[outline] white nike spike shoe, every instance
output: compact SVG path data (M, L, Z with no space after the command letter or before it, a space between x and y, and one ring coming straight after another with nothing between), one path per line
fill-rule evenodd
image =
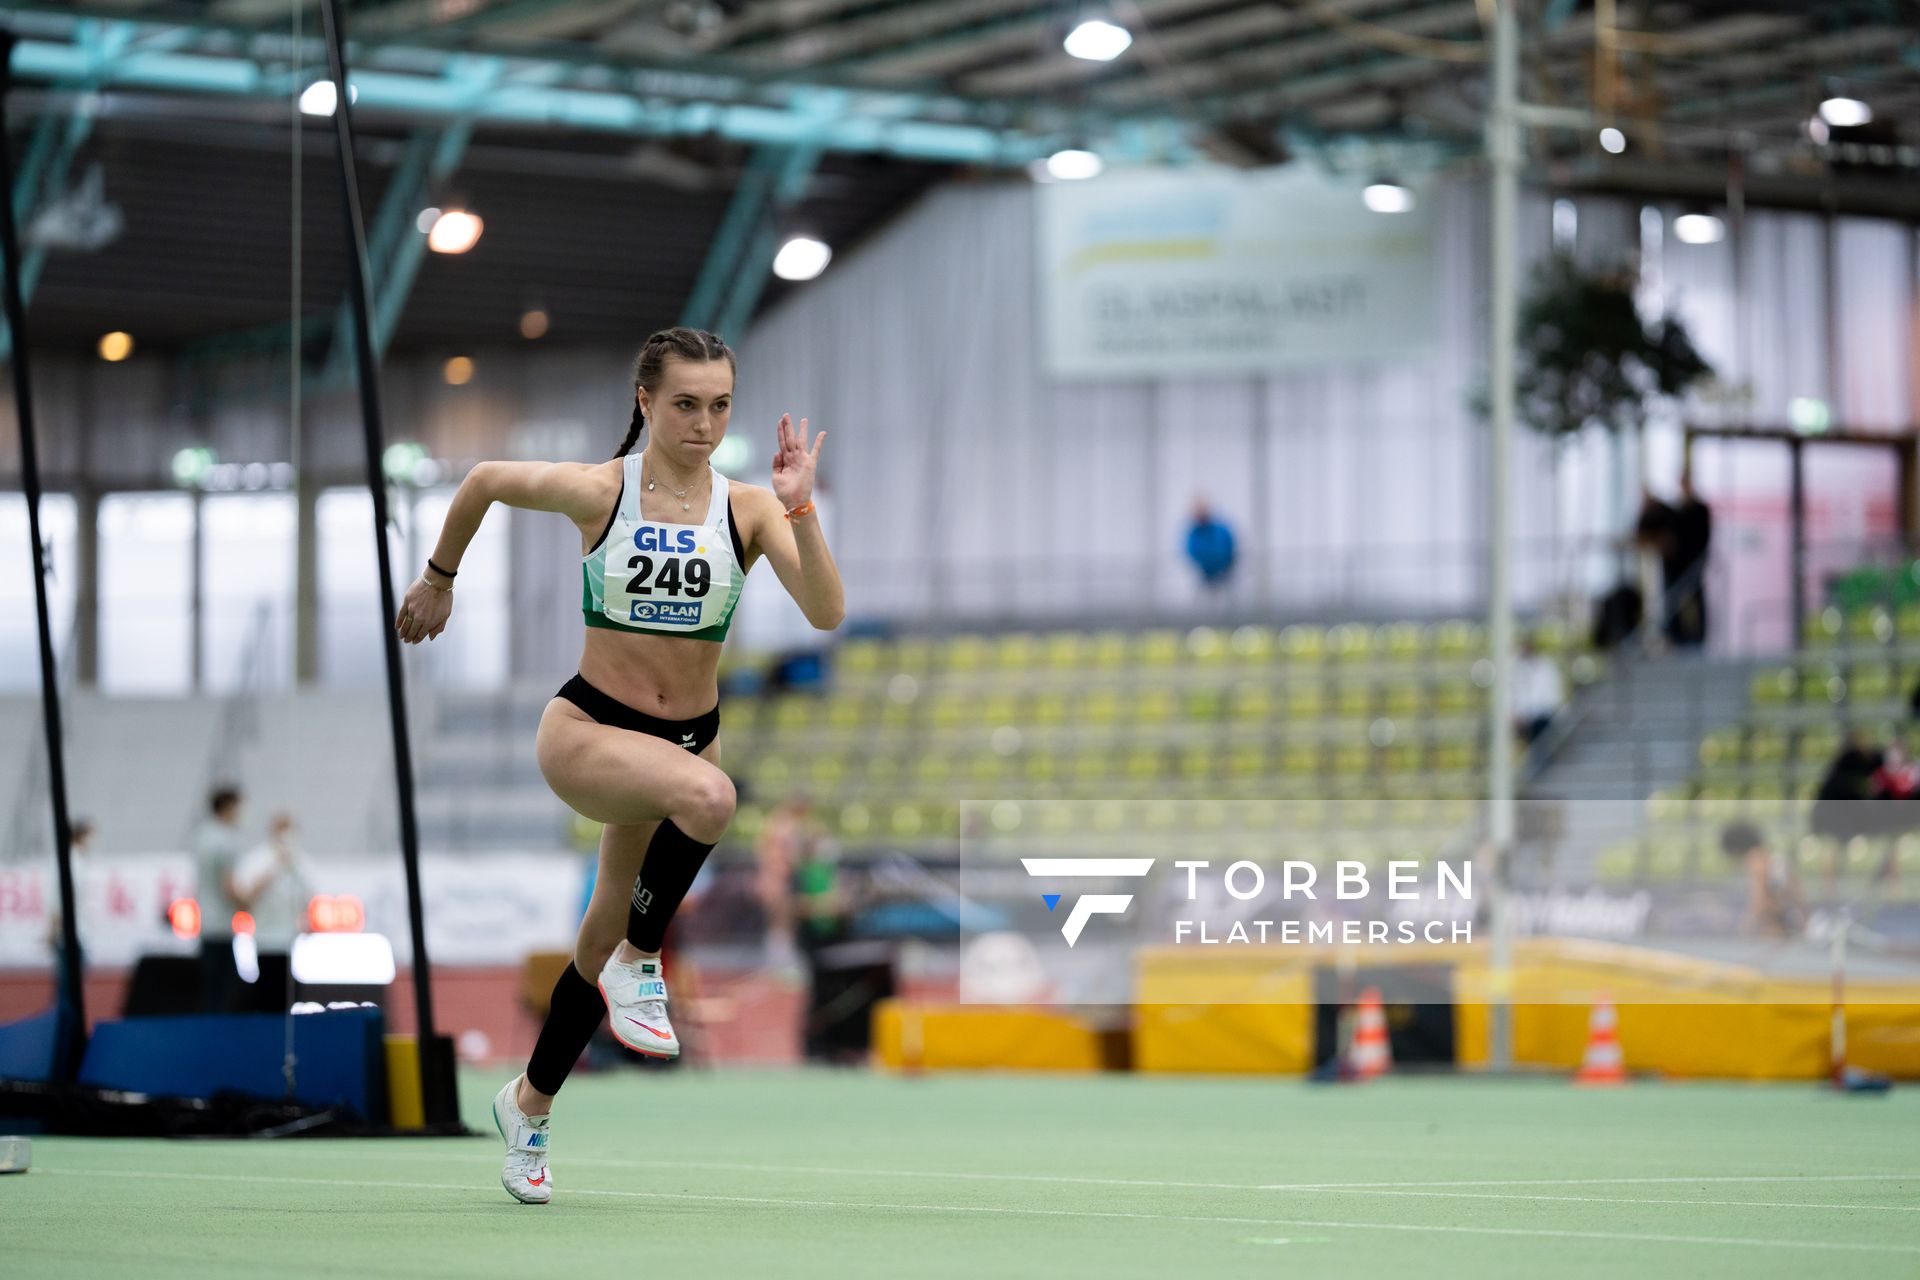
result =
M517 1105L517 1090L521 1076L507 1083L493 1100L493 1116L507 1149L501 1181L507 1192L522 1203L545 1204L551 1199L552 1182L547 1163L550 1116L528 1117Z
M598 986L608 1009L610 1027L616 1039L629 1048L644 1055L660 1058L678 1057L681 1048L667 1015L667 989L659 960L644 960L629 964L610 957L600 972Z

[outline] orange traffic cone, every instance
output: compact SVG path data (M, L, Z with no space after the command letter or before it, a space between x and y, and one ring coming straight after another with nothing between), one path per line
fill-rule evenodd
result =
M1373 1079L1388 1072L1391 1067L1391 1052L1381 994L1378 988L1370 986L1362 991L1358 1003L1349 1055L1349 1074L1351 1078L1362 1081Z
M1576 1084L1591 1086L1608 1086L1626 1083L1623 1054L1619 1040L1616 1010L1609 996L1602 995L1594 1004L1590 1015L1589 1034L1581 1065L1575 1079Z

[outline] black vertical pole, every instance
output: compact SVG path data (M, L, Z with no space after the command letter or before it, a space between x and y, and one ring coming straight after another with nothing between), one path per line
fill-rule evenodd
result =
M407 887L422 1104L428 1125L458 1121L457 1104L447 1081L433 1066L436 1040L422 904L413 777L399 641L393 622L397 612L387 536L388 508L382 461L384 436L370 310L369 262L357 177L339 0L323 0L321 10L325 26L330 75L336 92L334 121L344 218L351 254L347 266L354 319L354 345L363 422L367 482L372 499L381 606L380 626L384 646L401 840Z
M14 175L7 130L6 105L12 85L10 60L15 41L10 33L0 32L0 255L4 255L4 310L13 343L11 360L34 577L44 725L62 920L62 962L67 978L59 987L62 1015L54 1068L55 1078L69 1082L77 1076L86 1037L85 1005L77 927L78 915L72 866L72 833L67 798L58 678L53 646L40 513L42 491L30 387L28 344L13 201Z

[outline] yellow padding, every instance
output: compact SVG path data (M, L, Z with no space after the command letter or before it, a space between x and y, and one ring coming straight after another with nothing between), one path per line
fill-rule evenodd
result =
M880 1064L891 1069L998 1069L1032 1071L1101 1071L1103 1064L1101 1037L1095 1029L1063 1013L1047 1009L933 1004L892 999L879 1002L874 1013L874 1049Z
M418 1042L414 1035L389 1035L384 1038L390 1115L393 1127L400 1129L420 1129L424 1127L424 1110L420 1087L419 1055Z
M1137 1007L1133 1047L1135 1069L1142 1072L1183 1073L1304 1073L1312 1068L1314 1045L1314 1008L1305 1000L1304 979L1300 998L1287 1003L1184 1005L1141 1005Z

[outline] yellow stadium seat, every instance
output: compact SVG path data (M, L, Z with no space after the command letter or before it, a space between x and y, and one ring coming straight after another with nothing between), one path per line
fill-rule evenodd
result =
M1087 692L1080 702L1076 712L1077 719L1083 724L1093 726L1110 726L1121 720L1125 701L1120 691L1112 688L1098 688Z
M1327 656L1333 661L1344 662L1363 660L1370 655L1370 633L1367 627L1356 624L1342 624L1327 630L1325 644Z
M1754 704L1762 706L1771 706L1787 704L1795 701L1799 693L1800 683L1798 672L1793 667L1780 667L1756 674L1753 678L1750 687L1750 693Z
M1411 623L1396 623L1375 630L1373 649L1376 655L1397 663L1409 663L1419 660L1424 648L1424 638L1420 627Z
M1849 697L1855 703L1880 703L1894 700L1897 696L1894 669L1889 662L1863 662L1853 664L1848 679Z
M1324 659L1326 651L1326 634L1321 628L1297 625L1284 628L1279 637L1280 652L1287 662L1295 664L1314 664Z
M819 753L809 758L806 765L806 774L810 785L824 789L836 787L844 781L848 772L846 757L837 754Z
M1212 779L1218 773L1221 754L1212 744L1190 744L1180 749L1178 756L1178 772L1181 778L1190 782L1202 782Z
M1044 638L1043 649L1046 665L1057 670L1077 668L1085 662L1090 654L1086 635L1078 632L1067 631L1053 633Z
M1234 745L1228 749L1225 760L1227 772L1233 777L1254 777L1264 775L1269 767L1267 751L1263 743L1244 743ZM1318 768L1317 750L1312 760L1296 771L1303 772L1315 772ZM1304 754L1299 760L1306 761Z
M979 700L973 695L957 691L944 691L937 694L931 699L928 710L930 723L939 728L948 729L971 723L979 707Z
M1024 632L1010 632L997 637L992 644L991 662L996 668L1006 671L1024 670L1038 665L1042 654L1042 648L1035 636Z
M1755 764L1777 764L1787 759L1790 745L1788 734L1783 730L1772 728L1757 727L1749 732L1747 740L1747 758Z
M1091 663L1096 666L1109 669L1124 666L1129 659L1130 639L1128 633L1117 631L1105 631L1097 634L1092 638L1090 649Z
M1478 655L1485 647L1484 628L1478 624L1460 620L1451 620L1437 625L1432 631L1432 650L1437 656L1447 658L1464 658Z
M1067 723L1071 712L1071 698L1067 693L1057 688L1050 688L1036 694L1027 710L1027 717L1033 724L1044 727L1058 726Z
M1138 660L1145 665L1162 666L1172 665L1180 661L1183 650L1182 636L1179 632L1165 629L1154 629L1141 634L1138 649Z
M1455 715L1468 713L1475 709L1480 699L1480 691L1471 681L1463 678L1436 680L1429 689L1429 703L1434 714Z
M775 728L783 730L801 730L810 727L815 721L819 708L814 699L804 695L785 695L778 698L773 705L772 723Z
M1845 634L1845 620L1839 608L1828 607L1808 617L1805 624L1805 643L1811 647L1824 647L1836 644Z
M1230 643L1233 654L1240 662L1251 665L1265 664L1271 661L1278 650L1278 640L1274 631L1267 626L1245 625L1234 629Z
M1343 680L1336 686L1333 704L1336 713L1343 718L1370 718L1373 713L1375 688L1371 681L1360 679Z
M902 637L894 644L893 665L898 670L912 674L924 673L931 669L933 650L932 642L923 637Z
M1179 711L1178 694L1171 688L1160 687L1141 690L1135 698L1133 709L1135 722L1145 724L1165 724L1175 719Z
M854 674L868 674L879 671L883 665L885 644L878 640L869 638L848 639L840 644L835 654L835 661L843 672Z
M1895 629L1893 618L1886 609L1875 606L1852 611L1847 618L1847 636L1854 644L1886 644L1892 640Z
M1298 775L1318 774L1322 769L1322 751L1319 743L1305 742L1287 742L1279 752L1279 768L1284 773Z
M1234 686L1229 696L1229 705L1232 717L1237 720L1266 720L1273 717L1275 706L1271 689L1265 684L1244 682Z
M1184 649L1187 659L1198 665L1213 665L1232 657L1232 650L1227 636L1215 628L1200 625L1188 631L1184 638Z
M867 756L863 762L862 773L869 786L888 787L898 784L902 772L902 759L898 753L875 753Z
M940 663L941 669L956 672L970 672L980 669L985 663L989 654L989 644L985 637L974 634L964 634L949 638L944 643Z
M1387 683L1382 690L1382 708L1386 715L1400 719L1412 719L1422 714L1425 708L1425 687L1419 683L1409 680L1394 680Z
M952 759L941 752L925 752L914 758L912 766L912 776L917 783L925 785L945 785L953 779L954 772Z
M1198 686L1187 689L1182 700L1182 711L1186 719L1208 721L1220 719L1225 709L1226 692L1217 686Z
M1896 615L1896 635L1902 640L1910 643L1920 639L1920 603L1908 603L1900 606Z
M989 694L981 701L981 723L996 726L1017 725L1021 718L1024 700L1022 695L1016 692L1001 691Z
M1324 717L1328 710L1327 690L1324 682L1312 676L1290 680L1283 692L1286 715L1292 720L1316 720Z
M822 718L827 727L839 730L858 729L869 723L872 717L871 700L863 696L842 694L829 697L825 701Z
M1166 753L1159 748L1137 744L1126 752L1123 762L1123 772L1127 777L1135 779L1149 779L1163 777L1166 771Z
M1342 741L1335 744L1330 755L1331 770L1335 775L1350 777L1371 771L1373 750L1370 744L1363 742Z

